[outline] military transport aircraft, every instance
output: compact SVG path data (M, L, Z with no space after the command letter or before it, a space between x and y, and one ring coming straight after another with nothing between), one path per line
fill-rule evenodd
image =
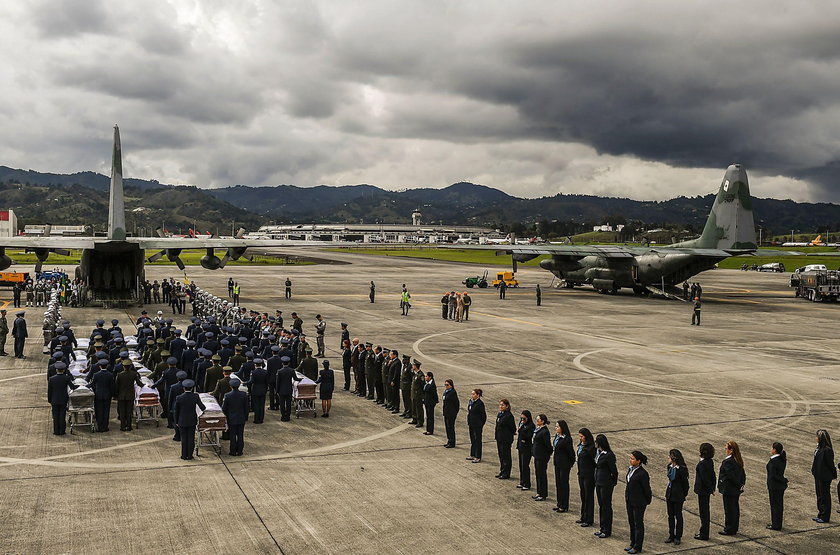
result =
M114 126L114 135L107 237L49 237L49 225L43 237L22 237L0 238L0 270L8 268L13 262L5 252L5 248L22 248L29 252L34 252L37 258L36 271L40 270L50 253L69 254L69 249L82 249L80 264L76 271L76 276L87 281L95 300L106 302L135 302L141 298L139 288L144 276L145 251L162 249L149 257L150 263L164 256L183 270L185 266L179 257L183 249L205 249L206 253L200 260L201 266L209 270L223 268L229 260L236 260L241 257L250 258L246 253L247 248L257 246L263 247L310 246L314 244L301 241L252 240L240 238L245 230L240 230L236 237L226 239L197 235L191 238L163 237L127 237L126 232L120 137L119 128ZM217 257L214 249L227 249L222 258Z
M595 245L514 245L501 249L496 246L497 254L511 254L514 264L527 261L541 255L552 256L540 262L540 266L562 279L567 288L589 284L602 293L615 293L621 288L630 288L637 294L665 294L678 292L672 287L699 273L712 268L720 261L732 256L753 254L757 249L751 199L746 171L739 163L728 167L700 238L669 245L650 247ZM800 255L803 253L774 251L768 255Z

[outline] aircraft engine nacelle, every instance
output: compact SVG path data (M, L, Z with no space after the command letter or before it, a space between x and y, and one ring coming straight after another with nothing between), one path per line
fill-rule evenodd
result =
M200 265L204 268L210 270L218 270L221 266L221 259L215 255L214 249L207 249L206 255L200 258Z
M5 254L5 249L0 249L0 270L4 270L11 266L12 262L11 258Z
M592 285L596 290L605 291L615 291L617 288L614 280L604 279L595 279L592 281Z

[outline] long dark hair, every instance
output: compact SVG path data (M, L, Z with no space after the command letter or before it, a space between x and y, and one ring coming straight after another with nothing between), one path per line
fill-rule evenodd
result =
M702 458L710 460L714 458L715 450L713 446L709 443L702 443L699 449L699 453Z
M526 409L521 411L521 415L526 417L527 419L527 423L533 423L533 419L530 411Z
M779 456L784 460L786 460L786 453L784 450L782 443L778 442L774 442L772 445L773 451L774 449Z
M598 434L595 439L596 446L600 448L604 452L612 452L610 445L607 438L604 434Z
M680 467L685 467L687 466L684 458L680 450L676 449L671 449L669 452L669 456L676 465Z
M545 414L539 414L538 417L543 423L543 426L547 426L550 422L548 418Z
M567 424L566 421L561 419L557 421L556 425L560 428L561 432L561 434L566 436L570 436L570 432Z
M647 464L648 460L646 456L640 451L636 450L635 450L631 452L631 453L634 458L639 461L641 465L643 465Z
M831 439L829 434L827 430L821 429L817 431L818 445L818 450L826 447L833 449Z
M584 444L586 448L590 448L594 447L594 440L593 436L591 432L588 428L581 428L578 433L584 436Z
M744 463L740 451L739 445L734 441L728 441L726 445L729 447L732 452L732 457L741 468L744 468Z

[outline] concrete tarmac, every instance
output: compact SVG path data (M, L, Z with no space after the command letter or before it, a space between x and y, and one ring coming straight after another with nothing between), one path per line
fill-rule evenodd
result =
M241 305L263 311L297 311L312 334L317 312L327 319L327 354L336 372L337 389L330 418L306 416L281 424L278 413L268 410L265 425L246 425L244 457L228 457L226 441L220 455L207 448L193 461L182 461L170 429L144 424L135 431L96 433L83 429L61 437L53 436L46 395L46 356L41 354L40 309L28 309L27 359L0 358L0 551L16 553L492 553L503 551L522 553L622 553L629 543L623 483L629 451L639 449L648 456L654 498L646 513L645 552L820 553L837 552L840 514L829 524L818 524L811 466L817 429L825 428L840 438L840 380L837 363L839 306L794 299L785 275L715 269L694 278L703 285L703 325L690 326L691 304L638 297L628 292L603 296L590 289L550 289L551 274L537 268L519 268L520 286L500 301L496 290L474 290L469 322L442 320L439 301L444 291L464 290L461 280L484 270L477 266L421 260L327 253L352 264L281 267L232 267L214 272L188 267L189 279L223 297L230 275L242 285ZM549 499L538 503L519 489L515 451L513 479L500 482L493 430L498 399L509 398L516 416L524 409L546 414L552 423L565 418L575 436L581 426L607 435L619 461L620 481L614 493L614 536L598 540L591 529L575 525L580 505L573 473L570 513L556 514L553 468L549 463ZM440 404L432 437L373 403L340 390L339 322L349 323L352 336L412 355L434 373L441 390L445 378L453 379L461 401L456 449L446 449ZM739 535L719 536L724 518L720 494L712 498L712 538L705 542L692 539L699 526L696 497L691 493L685 504L683 545L666 544L667 522L664 498L668 449L679 448L688 461L692 486L700 442L713 443L718 467L728 439L741 444L747 476ZM782 441L788 454L786 508L783 531L770 531L765 467L772 441ZM470 464L465 409L473 387L483 388L488 415L482 463ZM97 318L118 318L125 329L141 310L65 309L78 337L87 336ZM148 278L183 277L174 266L149 266ZM399 292L405 282L414 305L408 317L400 315ZM283 300L283 280L293 280L293 299ZM377 284L376 304L368 302L369 280ZM535 306L534 284L543 287L542 307ZM189 315L175 316L176 323L185 328ZM165 305L147 307L170 314Z

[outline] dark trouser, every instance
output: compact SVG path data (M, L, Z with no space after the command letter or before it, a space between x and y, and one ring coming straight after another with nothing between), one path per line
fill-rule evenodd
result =
M195 448L195 429L192 427L181 427L181 458L185 459L193 457L193 452Z
M173 440L176 441L180 441L181 438L180 427L176 425L174 427L174 433ZM174 418L174 411L173 413L173 420Z
M599 506L599 517L600 531L608 536L611 535L613 519L612 497L614 488L613 484L604 486L596 486L596 493Z
M630 544L636 551L640 551L643 546L645 532L644 521L644 517L646 505L637 506L627 503L626 506L630 531Z
M281 418L288 420L290 417L292 406L292 395L279 395L281 415Z
M769 490L769 497L771 517L771 527L779 529L782 527L784 507L784 490Z
M541 296L537 296L536 299L536 304L537 306L541 306Z
M586 523L590 524L594 523L594 492L595 488L594 483L594 476L581 476L579 473L578 478L580 493L581 505L580 520Z
M724 520L724 531L730 534L734 534L738 532L740 519L739 495L727 495L723 494Z
M464 308L462 320L466 322L469 318L469 305L465 305Z
M481 459L482 451L482 434L483 426L469 426L469 432L471 444L470 455L471 456L477 459Z
M709 535L710 521L710 494L698 494L698 508L701 525L698 534L701 538L708 539Z
M696 325L700 325L700 319L701 315L700 311L694 311L692 317L692 324L693 326L696 322Z
M287 299L291 298L291 288L286 287L288 288L285 289L285 298Z
M325 346L324 335L320 334L316 335L316 343L318 352L317 354L321 356L324 356L325 352Z
M244 446L244 430L245 424L232 425L229 425L230 449L230 454L242 454Z
M360 396L364 396L366 393L366 376L363 370L358 373L357 378L357 392Z
M448 304L446 305L442 305L442 318L444 319L448 319Z
M0 353L5 353L5 345L7 337L7 333L2 333L4 334L0 334Z
M399 411L400 405L400 390L399 386L391 386L391 402L392 410Z
M547 469L549 458L534 458L535 474L536 481L537 495L544 498L548 497L548 486Z
M66 433L67 415L67 404L53 404L52 407L53 429L53 433L57 435L62 435Z
M520 479L519 484L530 489L531 485L531 479L530 464L532 456L530 445L524 449L518 451L518 458Z
M424 402L424 406L426 421L426 431L432 434L434 431L434 427L435 417L434 412L435 404L425 404Z
M21 300L19 296L14 298L14 307L16 308L20 308L21 304Z
M279 401L275 386L273 384L269 384L268 388L269 410L277 410L279 405Z
M261 396L252 396L252 403L254 414L254 423L260 423L264 422L265 414L265 405L266 399L265 394Z
M117 406L119 419L121 424L121 429L131 429L132 420L134 404L133 400L118 400Z
M22 357L24 352L25 338L19 337L15 337L14 344L14 353L16 357Z
M366 374L367 396L368 399L371 399L375 398L375 386L376 382L373 370L370 374Z
M374 303L375 301L375 292L373 291L371 291L369 295L370 301L370 303Z
M500 476L508 478L510 477L512 467L511 442L505 441L497 441L497 449L500 466L499 471Z
M830 520L831 508L831 498L830 481L823 481L815 480L815 484L817 503L818 514L817 517L827 522Z
M111 399L109 398L104 399L96 398L94 400L94 406L97 430L101 432L107 431L109 427L109 422L111 403Z
M456 415L449 416L444 414L444 421L447 439L447 444L454 446L456 443L456 438L455 427Z
M377 402L385 402L385 396L383 387L383 383L380 379L376 379L374 384L375 398Z
M421 426L424 424L424 414L423 403L421 399L414 399L412 402L412 410L414 418L417 424Z
M683 534L683 526L684 522L683 515L683 505L684 501L674 502L666 500L666 504L668 520L669 538L681 539Z
M569 506L569 496L570 492L569 483L569 469L562 468L555 465L555 479L557 502L557 508L568 510Z
M404 413L410 415L412 411L411 396L411 392L410 387L402 390L402 398L404 409Z
M351 370L349 365L345 365L343 369L344 375L344 390L349 390L350 386L351 379L350 378L351 374Z

